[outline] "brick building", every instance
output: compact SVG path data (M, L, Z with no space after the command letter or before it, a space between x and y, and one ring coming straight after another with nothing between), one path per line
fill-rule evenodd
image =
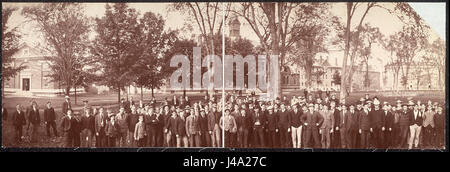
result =
M47 76L51 71L49 67L48 62L45 55L39 50L28 45L25 43L20 46L18 53L14 54L12 58L14 59L11 65L18 66L26 66L26 68L18 73L13 77L8 80L5 80L4 86L5 90L5 94L11 94L23 96L30 96L34 94L54 94L59 91L57 83L51 82L51 79Z

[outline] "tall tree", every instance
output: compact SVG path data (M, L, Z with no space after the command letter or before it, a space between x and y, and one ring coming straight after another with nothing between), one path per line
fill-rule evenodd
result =
M173 72L173 68L168 68L165 66L169 66L170 62L171 55L170 51L173 47L177 39L175 31L164 31L165 22L161 15L157 15L151 12L146 12L141 20L140 18L140 23L143 35L141 45L143 49L143 53L138 60L138 63L135 65L134 72L137 77L135 80L137 86L141 87L141 99L143 99L143 87L152 89L152 98L154 95L154 89L158 88L165 83L165 79Z
M259 42L265 54L274 55L279 55L279 60L277 64L269 64L272 65L276 65L281 66L287 62L285 59L287 54L294 46L297 41L303 37L308 36L308 32L315 27L304 27L309 26L304 23L309 19L312 21L317 19L314 12L319 10L325 5L322 3L300 3L272 2L268 3L262 2L257 3L251 2L241 3L231 10L233 14L243 18L248 23L259 39ZM281 82L278 82L274 93L269 93L273 98L277 97L281 97ZM276 78L280 78L280 69L276 74L270 74L270 70L267 75L277 75ZM271 85L269 85L269 91L270 90Z
M227 20L229 12L227 9L225 15L222 15L222 3L218 2L206 2L202 3L196 2L187 2L183 3L173 3L170 10L175 10L187 14L193 18L188 18L188 22L194 22L198 29L199 29L202 41L198 43L201 47L206 48L206 54L211 55L215 55L222 54L222 52L215 52L217 45L221 45L221 40L218 44L215 40L214 42L216 36L221 35L224 24L223 19ZM211 68L208 64L208 70L210 81L208 89L211 94L214 89L214 68ZM226 8L229 9L232 3L226 3Z
M389 38L385 39L382 41L381 42L383 47L390 53L389 57L389 61L387 65L385 67L386 70L390 70L393 76L394 81L393 82L393 89L397 90L398 92L399 87L399 83L400 79L399 74L400 76L400 69L402 66L401 59L396 56L395 53L395 45L398 44L398 35L394 35L396 34L389 36Z
M167 55L171 57L175 55L186 55L189 59L190 66L190 70L189 73L192 74L193 72L193 55L192 57L193 51L193 47L199 46L192 40L188 39L179 39L174 42L174 45L167 54ZM190 87L194 86L193 85L193 78L191 74L190 79ZM186 94L186 89L183 89L183 96L187 95Z
M428 42L426 49L426 53L424 57L425 62L437 68L438 72L438 78L440 89L446 88L444 83L441 79L446 77L441 77L444 75L446 67L446 62L445 43L442 39L438 38L430 44Z
M402 65L401 70L406 83L408 82L409 74L411 66L414 65L414 60L418 54L418 53L422 51L425 45L426 37L426 33L422 32L418 26L414 25L407 25L402 28L402 30L396 33L399 37L398 44L394 46L396 47L395 50L396 56L401 59L400 60Z
M70 88L75 87L76 80L79 80L79 71L83 71L83 68L89 60L86 49L89 42L88 37L90 30L89 20L84 14L84 10L82 5L78 3L45 3L37 6L27 7L23 8L22 13L26 18L30 19L36 23L38 29L43 33L47 46L45 46L47 51L51 54L55 54L55 56L46 57L53 74L49 74L53 81L59 81L65 88L65 94L70 95Z
M319 62L324 60L318 57L318 53L328 53L328 50L326 41L328 38L332 25L332 21L337 19L332 17L329 11L330 5L325 3L321 4L320 3L307 6L301 6L303 7L295 10L299 16L295 19L300 20L298 27L301 34L298 40L295 44L296 48L291 49L286 59L298 65L303 68L304 74L306 78L306 86L311 87L313 76L316 78L321 77L322 72L313 72L313 66Z
M368 89L370 86L369 69L370 63L369 65L369 60L372 59L372 49L373 45L382 40L383 36L379 30L379 28L370 26L369 24L365 24L361 30L360 39L354 41L360 41L360 47L357 51L357 53L360 58L361 62L365 68L364 84L364 88Z
M346 13L346 26L342 27L343 28L342 41L344 45L343 66L342 68L343 74L341 85L340 95L340 99L345 99L348 93L349 87L354 71L355 60L356 56L356 52L360 47L359 41L353 41L360 39L360 34L363 29L364 23L366 18L370 11L376 8L383 9L392 14L398 17L400 21L406 24L415 24L419 30L423 31L426 30L426 27L418 14L406 3L395 3L392 8L387 5L376 2L361 3L357 2L347 2L346 4L347 8ZM356 18L355 11L361 10L362 14L360 18ZM352 28L352 24L356 19L356 28Z
M16 75L20 71L27 67L26 66L18 65L13 65L13 61L12 57L15 53L19 51L19 41L21 37L17 30L17 27L13 28L8 28L8 22L13 12L17 10L17 8L6 7L2 9L2 65L2 73L1 77L2 91L2 98L4 95L4 80L8 80Z
M97 35L91 48L97 67L102 72L101 77L104 84L117 91L118 95L118 100L120 103L120 93L126 86L131 84L135 80L135 76L133 74L133 69L137 63L136 63L143 52L143 49L140 45L143 36L137 19L139 14L135 9L131 8L125 3L114 3L113 5L107 4L105 6L105 15L101 18L95 18Z

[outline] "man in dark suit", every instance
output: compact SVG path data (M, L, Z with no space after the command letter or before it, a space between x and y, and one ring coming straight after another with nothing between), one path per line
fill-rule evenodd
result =
M38 107L37 108L37 104L34 100L32 103L32 107L28 114L27 118L28 118L28 127L27 131L31 125L31 142L34 143L38 142L38 132L41 120Z
M372 123L371 123L370 113L368 109L369 105L370 104L366 103L364 105L364 110L360 113L359 120L359 132L361 135L361 144L360 148L364 149L368 148L369 144L368 142L369 142L370 133L374 132L373 131L373 129L371 126Z
M124 107L121 106L119 110L119 113L115 115L116 121L118 124L120 128L117 138L119 144L117 145L120 147L125 147L127 144L128 136L127 136L129 128L128 127L128 123L127 121L128 115L125 111Z
M154 108L153 105L151 105L149 110L149 114L144 116L145 126L147 133L147 145L151 147L155 147L157 144L157 129L158 121L157 114L155 114L159 112L154 112Z
M201 132L200 138L201 146L204 147L212 147L211 144L211 137L207 134L209 134L208 129L208 118L204 109L200 109L200 116L199 120L200 126L200 134Z
M65 101L63 102L62 109L63 115L67 115L66 114L69 109L72 109L71 102L70 103L70 98L69 96L65 96Z
M134 136L135 128L136 125L139 121L139 116L141 116L141 114L138 114L135 106L133 104L131 107L131 112L127 119L128 127L128 131L129 131L128 135L129 137L129 141L131 141L132 142L128 144L133 147L137 146L137 142L136 141L133 137Z
M64 139L65 147L67 148L80 146L75 142L77 142L76 139L79 139L79 122L74 118L76 117L72 116L72 111L70 108L66 113L67 115L62 118L61 123L61 127L64 133ZM75 137L77 137L78 135L78 138Z
M186 120L185 115L183 110L181 110L178 115L176 119L176 134L175 132L177 143L177 147L181 147L181 146L183 142L183 147L187 148L189 146L188 139L186 131Z
M383 115L383 111L380 109L380 105L379 101L374 101L373 106L374 104L374 110L373 110L369 112L369 117L370 115L373 131L373 132L371 140L371 144L375 146L377 148L381 148L384 146L382 146L384 142L384 138L382 135L385 130L385 126L383 125L385 122L385 115Z
M340 137L340 112L336 107L336 103L333 101L331 101L330 104L330 111L333 115L334 116L335 124L333 127L334 128L334 132L332 133L331 142L332 148L341 148Z
M305 130L304 131L305 134L304 147L311 148L318 147L322 146L320 145L321 143L319 137L319 128L323 122L323 117L316 111L314 111L314 105L311 103L308 105L309 111L304 114L301 118L304 125ZM311 138L312 137L314 141L314 145L310 144Z
M289 138L290 130L291 116L289 111L287 111L284 104L281 104L281 111L278 112L279 116L278 127L280 135L280 146L283 148L287 148L290 142Z
M200 135L201 134L200 129L200 116L198 111L196 111L195 110L194 115L191 115L186 118L186 131L188 136L189 142L190 147L199 147L201 146Z
M358 121L359 113L356 112L353 104L349 105L350 109L347 113L349 113L346 115L348 119L347 120L348 124L347 133L347 144L348 148L356 148L356 142L358 130Z
M99 112L100 113L96 116L95 117L95 133L96 141L95 145L97 148L100 147L106 147L107 145L106 130L105 130L107 123L107 116L104 111L103 107L100 107Z
M271 106L268 107L268 112L266 118L267 118L266 122L266 126L265 126L268 138L268 142L267 145L273 148L277 147L278 145L276 144L278 140L276 136L277 136L276 134L278 131L278 116L277 114L273 112L273 107Z
M25 114L21 109L21 107L18 103L16 106L16 111L12 114L11 119L12 124L14 127L14 141L17 143L19 143L21 140L22 135L23 127L26 123Z
M383 111L384 119L385 119L383 124L384 128L382 135L384 138L384 142L381 146L383 147L381 148L389 148L394 145L393 142L394 142L392 136L394 125L394 115L389 111L389 107L387 102L384 102Z
M47 102L47 107L44 111L44 120L46 127L46 133L49 138L51 137L50 132L50 128L51 128L55 137L58 137L58 135L56 127L56 115L53 107L51 107L51 101Z
M443 108L440 106L437 107L437 112L434 119L435 121L435 128L436 138L435 136L436 141L435 141L437 148L443 148L441 147L445 145L445 131L446 117L446 113L443 113Z
M251 124L250 117L246 114L246 110L245 109L241 109L240 111L240 115L236 117L236 122L238 129L237 133L238 137L238 146L242 148L247 148L248 146L248 139L249 127Z
M340 140L341 148L349 148L348 141L349 140L347 137L349 128L349 119L348 117L349 113L347 112L347 108L345 104L343 104L339 113L339 122L337 123L338 125L340 136Z
M255 109L255 111L252 117L253 135L253 146L256 147L263 147L265 146L264 133L264 128L265 118L259 111L259 106L255 106L254 111Z

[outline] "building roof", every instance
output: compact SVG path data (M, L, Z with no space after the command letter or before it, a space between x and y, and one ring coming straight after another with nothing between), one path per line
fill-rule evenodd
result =
M240 24L240 22L237 17L233 17L230 21L229 23L230 25L235 24Z
M50 56L48 55L47 55L41 50L35 47L33 47L26 43L21 43L23 44L19 45L19 49L13 56L12 54L12 58L17 59L21 58L34 59L42 59L43 57Z

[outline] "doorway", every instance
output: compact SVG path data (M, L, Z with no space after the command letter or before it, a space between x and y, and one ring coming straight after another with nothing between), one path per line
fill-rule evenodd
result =
M30 79L28 78L23 78L22 81L23 85L22 83L22 90L25 91L29 91L30 89Z

